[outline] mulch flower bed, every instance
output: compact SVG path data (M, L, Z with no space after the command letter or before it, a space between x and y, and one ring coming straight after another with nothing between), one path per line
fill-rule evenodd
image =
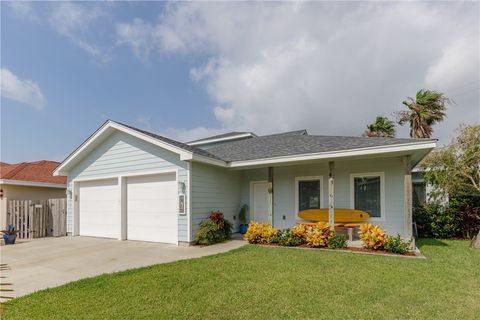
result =
M257 245L268 247L274 247L293 248L315 250L338 251L345 252L349 252L354 253L371 255L390 256L416 258L426 258L418 252L411 251L404 254L399 254L388 252L384 250L378 250L368 249L357 247L351 247L331 249L327 247L314 248L304 244L297 246L282 246L275 243L270 244L259 244Z

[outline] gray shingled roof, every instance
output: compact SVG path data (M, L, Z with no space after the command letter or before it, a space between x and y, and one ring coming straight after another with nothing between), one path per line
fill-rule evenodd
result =
M189 144L184 143L171 139L146 131L135 127L118 122L114 121L111 121L121 125L129 128L141 133L145 134L158 140L162 141L180 148L194 153L195 154L201 155L207 157L219 160L224 160L204 150L197 147L188 145Z
M300 135L277 135L263 136L241 141L225 144L208 149L208 152L228 162L234 161L253 160L276 157L298 155L313 153L329 152L336 151L393 145L426 141L435 141L428 139L410 139L388 138L353 137L339 136L330 136Z
M200 148L193 146L124 124L118 123L124 126L152 137L196 154L211 158L228 162L236 161L253 160L285 156L300 155L306 154L348 150L374 147L389 146L411 143L433 141L437 141L434 139L412 139L390 138L353 137L343 136L329 136L307 135L305 130L301 130L265 136L256 136L252 138L228 143L211 148L206 151Z
M251 135L256 136L251 132L229 132L227 133L221 134L204 138L187 142L187 143L191 143L200 142L213 139L218 139L231 137L243 134L253 134Z

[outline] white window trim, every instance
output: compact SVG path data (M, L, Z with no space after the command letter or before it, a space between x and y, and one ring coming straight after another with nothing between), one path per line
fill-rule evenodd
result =
M369 172L367 173L358 173L350 174L350 208L355 210L354 178L363 177L380 177L380 211L381 217L370 217L367 221L386 221L385 204L385 172Z
M299 210L299 183L300 181L304 181L319 180L320 182L320 208L324 208L324 203L323 190L324 192L323 183L323 176L319 175L320 176L305 176L295 177L295 208L296 212L295 215L297 220L303 220L298 216Z

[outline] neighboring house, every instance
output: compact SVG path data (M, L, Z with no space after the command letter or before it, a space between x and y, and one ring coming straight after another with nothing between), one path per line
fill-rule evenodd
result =
M0 162L0 229L5 229L7 217L7 206L8 200L44 200L56 198L66 198L66 186L67 178L59 176L53 176L53 170L61 163L52 161L43 160L34 162L24 162L15 164L11 164Z
M300 220L296 214L301 210L328 206L331 193L335 207L361 209L370 213L372 223L378 224L389 233L412 237L412 192L411 169L436 146L436 140L329 136L310 135L304 130L258 137L251 133L231 133L187 143L183 143L123 124L108 120L56 168L55 174L68 176L68 210L67 229L70 234L111 238L161 242L175 244L192 242L201 221L207 218L211 210L220 210L238 228L238 211L243 204L248 204L250 219L271 224L280 229L290 227Z

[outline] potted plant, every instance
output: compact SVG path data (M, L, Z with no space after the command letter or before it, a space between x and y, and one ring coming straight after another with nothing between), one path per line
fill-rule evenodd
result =
M246 233L248 229L248 225L246 222L246 214L248 209L248 205L246 204L244 204L241 208L239 214L239 219L241 223L239 227L240 228L240 232L241 234L245 234Z
M7 245L14 244L16 239L16 233L19 231L16 231L14 226L10 224L10 225L7 226L6 230L2 230L4 242L6 246Z

